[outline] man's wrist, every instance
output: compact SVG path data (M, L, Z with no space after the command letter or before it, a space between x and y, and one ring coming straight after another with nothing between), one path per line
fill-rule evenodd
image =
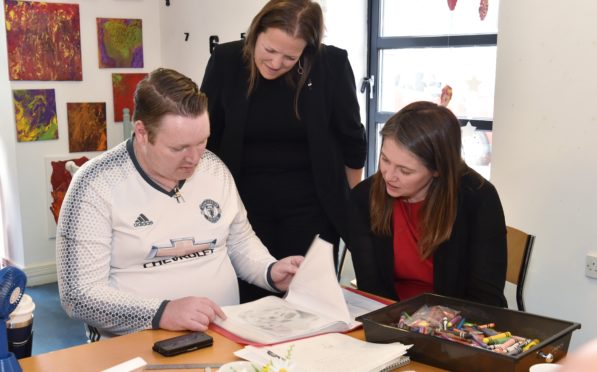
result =
M282 293L276 286L271 274L271 273L273 266L276 262L272 262L268 267L266 276L267 282L275 291Z
M152 320L152 329L160 329L160 321L166 306L170 301L168 300L164 300L160 305L154 316Z

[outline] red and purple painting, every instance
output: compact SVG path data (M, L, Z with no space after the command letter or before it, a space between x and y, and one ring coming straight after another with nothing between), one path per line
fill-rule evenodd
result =
M10 80L61 81L82 81L82 73L79 4L69 4L5 0L5 18Z
M101 68L140 68L144 67L143 58L142 27L142 19L137 19L97 18L99 66Z
M107 147L106 105L105 102L94 102L90 103L67 103L68 133L69 131L69 152L100 151L105 151Z
M123 108L129 108L131 117L133 116L134 110L134 95L136 87L139 81L146 77L148 73L114 73L112 76L113 93L114 107L114 122L123 122Z
M58 222L59 215L62 204L72 178L72 174L66 169L66 163L70 161L74 162L76 166L80 166L89 160L86 156L76 159L56 161L51 161L52 171L50 180L51 190L50 192L51 198L50 210L55 222Z
M15 111L15 118L18 142L29 142L33 141L58 139L58 129L56 108L55 93L54 89L36 89L34 90L13 90L13 100Z

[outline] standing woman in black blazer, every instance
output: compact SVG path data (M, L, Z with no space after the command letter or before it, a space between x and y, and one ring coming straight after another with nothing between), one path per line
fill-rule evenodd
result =
M356 186L351 193L353 204L353 236L350 246L358 288L385 297L404 300L425 292L430 292L497 306L507 306L504 291L507 262L506 231L504 215L498 194L494 186L465 164L461 156L461 131L459 121L449 109L430 102L416 102L408 105L388 120L381 131L382 142L378 172Z
M341 236L346 241L348 228L348 190L361 180L366 154L365 130L361 123L353 73L345 50L321 44L324 30L322 9L312 0L270 0L254 18L244 40L218 45L212 53L206 69L201 89L208 96L211 132L207 148L215 153L227 164L234 177L254 231L276 258L305 253L316 233L337 247ZM240 281L241 303L269 294Z

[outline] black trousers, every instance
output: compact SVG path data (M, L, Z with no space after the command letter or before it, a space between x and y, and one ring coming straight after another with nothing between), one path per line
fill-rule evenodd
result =
M324 210L316 194L314 185L310 172L293 172L255 175L251 177L244 177L239 184L239 192L247 210L249 220L256 234L274 257L280 259L292 255L305 255L311 243L317 234L334 245L334 262L336 266L339 241L339 236ZM273 293L239 279L240 299L241 303L255 300Z

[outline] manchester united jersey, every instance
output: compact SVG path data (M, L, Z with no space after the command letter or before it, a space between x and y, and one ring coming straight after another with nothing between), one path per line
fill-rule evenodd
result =
M152 319L163 301L188 296L208 297L220 305L236 304L239 300L236 276L269 289L266 278L267 267L275 260L255 235L249 223L232 177L225 165L211 152L205 151L193 175L171 191L164 190L146 175L136 160L131 139L84 164L74 176L61 209L57 232L57 261L61 300L68 314L102 330L105 334L121 334L151 328Z

